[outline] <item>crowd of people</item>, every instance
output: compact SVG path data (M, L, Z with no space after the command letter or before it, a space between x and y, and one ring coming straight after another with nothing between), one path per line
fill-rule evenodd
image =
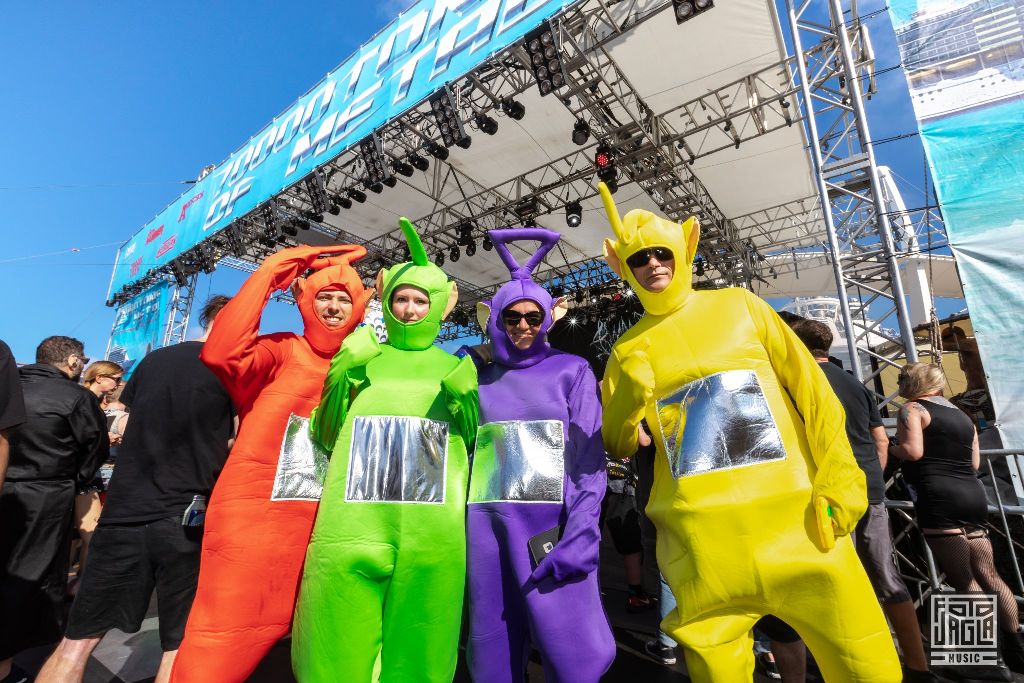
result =
M276 642L291 633L292 667L298 681L452 681L462 639L469 675L481 683L523 682L531 649L539 653L547 681L597 683L617 652L598 586L599 541L606 524L626 565L629 610L661 607L661 631L645 648L658 662L671 663L678 644L695 682L751 680L755 631L769 641L782 681L804 681L808 648L827 681L933 681L914 604L894 564L883 473L889 458L899 459L916 495L916 519L949 583L958 591L997 594L1001 651L1009 669L1024 671L1017 601L994 567L973 421L944 399L941 369L917 362L902 369L897 439L889 442L874 395L828 358L833 335L822 322L783 318L745 289L694 291L689 276L701 231L694 218L681 224L638 209L621 216L604 184L600 188L614 236L604 244L609 266L633 289L647 314L615 344L600 384L587 360L552 348L546 336L569 307L533 280L533 272L560 237L542 228L498 229L489 235L511 278L477 309L488 342L449 354L434 343L458 296L456 284L428 259L413 224L401 219L410 259L382 270L370 290L352 265L367 253L362 246L295 247L271 255L233 298L213 297L202 310L202 338L154 351L137 364L123 388L124 369L108 360L90 363L79 340L50 336L39 345L35 364L16 368L5 344L0 347L0 683L30 681L12 658L25 649L58 643L35 680L45 683L81 682L90 654L108 630L138 631L155 591L162 650L156 681L245 681ZM643 590L635 462L644 448L653 449L654 478L646 513L657 529L660 601ZM303 333L259 334L261 314L273 292L292 288L303 323ZM386 340L361 321L373 295L381 297ZM78 577L69 612L65 604L72 534L77 534ZM900 663L886 617L903 654Z

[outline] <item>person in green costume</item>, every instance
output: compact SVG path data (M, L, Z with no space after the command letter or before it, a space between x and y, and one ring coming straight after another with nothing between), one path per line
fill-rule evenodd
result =
M319 510L308 552L293 626L292 667L300 683L371 682L378 654L381 682L451 682L455 671L465 580L465 515L469 470L467 450L475 437L479 415L477 373L470 358L459 359L433 345L442 322L457 302L457 289L440 268L430 263L412 223L403 217L400 221L413 260L381 271L376 279L389 341L381 345L368 325L351 333L331 363L319 405L311 417L313 440L332 453Z

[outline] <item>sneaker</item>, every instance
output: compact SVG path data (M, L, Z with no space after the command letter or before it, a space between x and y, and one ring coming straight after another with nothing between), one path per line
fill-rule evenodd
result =
M675 647L665 646L660 640L653 640L645 643L644 648L646 654L656 661L664 665L671 665L676 663Z
M647 594L632 594L627 597L626 608L628 613L638 613L646 611L653 608L657 605L657 599Z
M781 676L777 668L774 657L771 652L761 652L756 654L755 661L755 668L765 676L770 679L775 680L781 680Z

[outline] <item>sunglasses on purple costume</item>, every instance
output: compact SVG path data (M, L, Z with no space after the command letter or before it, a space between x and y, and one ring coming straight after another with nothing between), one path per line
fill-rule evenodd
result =
M674 254L670 249L663 247L652 247L654 248L643 249L633 254L626 259L626 263L631 268L639 268L648 264L652 255L658 262L663 263L674 259Z
M533 311L526 313L522 313L515 311L506 311L502 313L502 319L506 326L510 327L514 327L518 326L520 321L525 318L527 324L531 327L539 327L543 322L544 318L544 314L538 311Z

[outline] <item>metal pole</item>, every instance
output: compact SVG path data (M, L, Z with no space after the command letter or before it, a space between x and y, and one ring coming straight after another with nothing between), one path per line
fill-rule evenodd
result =
M905 349L907 362L917 362L918 356L898 265L889 221L881 194L881 184L876 163L873 146L850 42L840 0L830 0L833 27L839 39L845 70L847 74L846 84L851 100L851 105L857 124L861 144L868 158L868 171L870 176L872 199L876 216L878 232L882 242L884 256L889 273L898 322Z
M839 256L840 252L839 242L831 210L831 205L823 173L823 166L818 131L813 109L813 100L808 78L803 45L800 37L799 20L793 0L787 0L787 13L800 82L800 90L806 112L804 119L807 127L812 162L815 173L815 180L823 210L822 212L832 256L831 261L833 268L853 373L858 382L862 382L863 378L853 325L852 317L845 285L845 278ZM809 6L809 1L803 7ZM854 79L848 78L849 83Z
M1008 524L997 480L992 463L992 458L986 458L994 492L996 497L997 505L1013 562L1012 563L1015 576L1020 593L1024 594L1024 579L1022 577L1013 541Z

